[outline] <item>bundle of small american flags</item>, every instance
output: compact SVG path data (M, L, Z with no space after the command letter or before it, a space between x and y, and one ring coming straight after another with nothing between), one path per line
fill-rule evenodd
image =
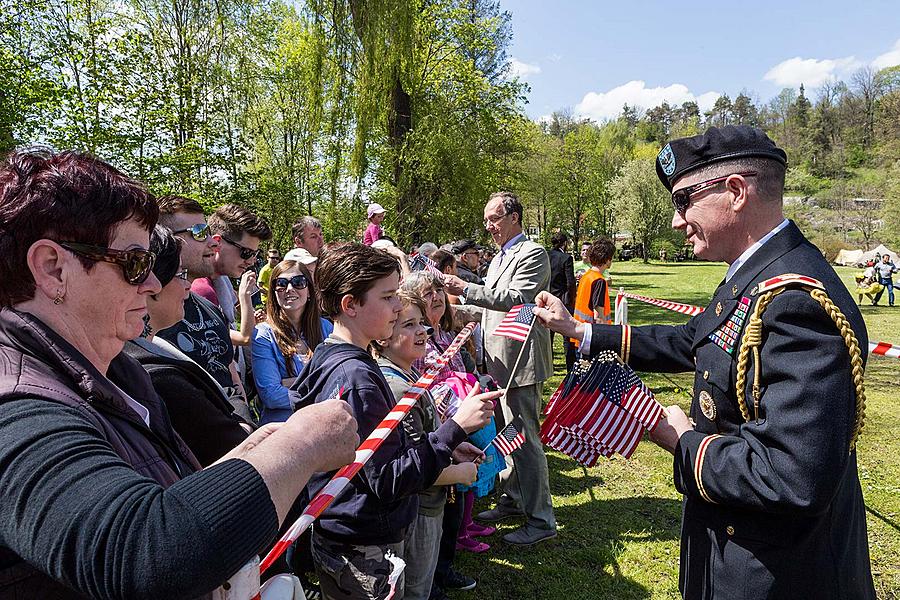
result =
M541 439L543 443L573 458L584 466L593 466L601 456L611 457L615 452L629 459L633 453L644 432L653 429L663 414L664 409L630 367L626 366L613 352L604 352L589 363L575 368L563 381L551 398L545 410L546 418L541 429Z

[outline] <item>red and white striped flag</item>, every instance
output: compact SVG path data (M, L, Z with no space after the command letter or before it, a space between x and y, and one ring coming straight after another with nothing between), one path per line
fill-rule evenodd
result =
M536 304L521 304L513 307L506 315L497 328L493 331L493 335L508 337L523 342L525 342L531 330L535 318L533 310Z
M493 439L491 443L502 455L507 456L524 444L526 438L524 434L519 430L514 422L508 425Z
M602 456L608 457L617 452L627 459L633 454L644 432L654 428L663 413L663 408L655 399L652 393L629 367L610 355L595 359L588 368L579 368L567 377L554 395L552 410L548 412L541 430L541 440L549 446L573 458L585 466L591 466Z

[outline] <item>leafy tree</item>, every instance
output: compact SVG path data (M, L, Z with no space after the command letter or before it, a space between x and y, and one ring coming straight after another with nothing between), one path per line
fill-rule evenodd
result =
M635 242L641 246L645 264L649 259L650 249L657 240L661 239L670 225L671 209L670 198L656 176L654 161L649 159L635 159L624 164L618 176L614 178L610 185L622 224L629 229Z
M731 111L734 120L734 124L743 125L747 125L755 127L759 126L759 114L756 106L748 95L742 92L735 98L732 106Z

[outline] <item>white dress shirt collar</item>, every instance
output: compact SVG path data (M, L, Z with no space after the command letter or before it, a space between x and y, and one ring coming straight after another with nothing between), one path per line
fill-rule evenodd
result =
M789 221L786 217L782 222L759 240L752 245L746 250L730 265L725 277L725 281L728 282L741 266L750 259L753 254L757 251L776 234L788 226Z

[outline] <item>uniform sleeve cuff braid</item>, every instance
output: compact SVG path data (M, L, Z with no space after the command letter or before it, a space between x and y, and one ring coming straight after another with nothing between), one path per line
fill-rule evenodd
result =
M677 489L683 494L701 498L707 502L716 503L704 486L702 474L710 444L722 436L719 435L707 435L697 431L688 431L682 435L676 447L674 455L674 482Z

